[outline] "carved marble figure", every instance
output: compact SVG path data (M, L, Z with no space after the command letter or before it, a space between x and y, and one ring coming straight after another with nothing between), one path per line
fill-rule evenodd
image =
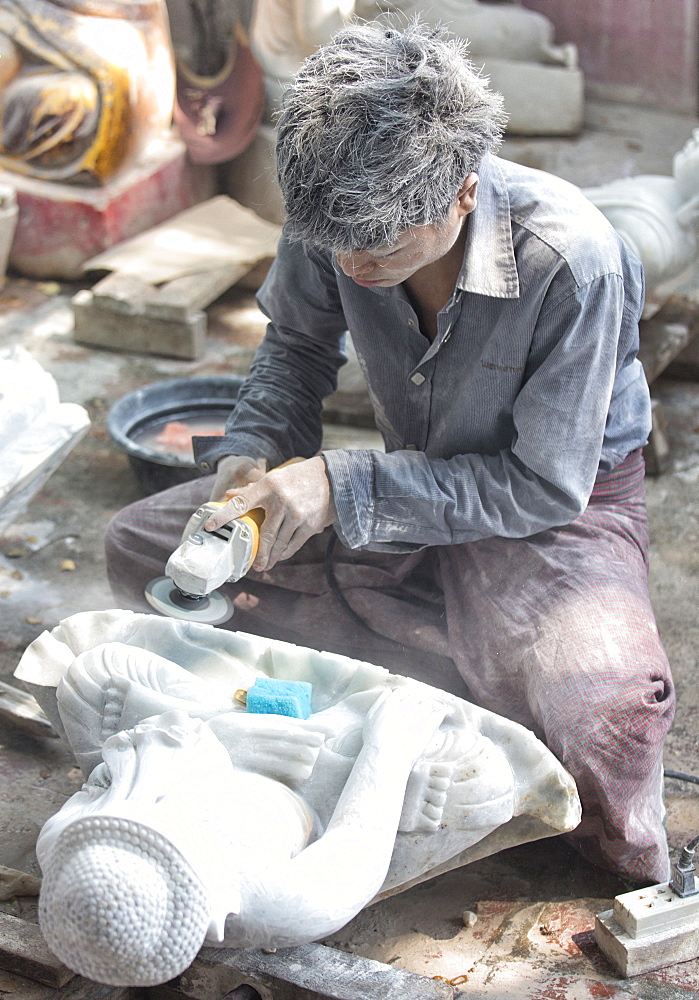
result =
M579 820L579 803L572 779L530 731L447 693L356 660L209 626L120 611L75 615L31 644L16 671L63 730L88 781L43 828L36 849L44 875L40 906L40 924L50 947L69 967L92 979L115 985L152 985L170 979L188 967L202 945L278 948L316 940L340 928L373 899L465 862L464 852L478 843L479 856L518 842L574 828ZM261 677L312 685L311 714L306 718L248 712L240 697Z
M164 0L0 0L0 168L43 180L102 185L170 124L174 95L174 74Z
M416 15L425 23L444 26L469 41L469 52L477 67L483 66L493 89L503 93L511 132L534 135L564 135L576 133L582 127L584 100L584 77L577 64L577 50L574 44L553 44L554 27L546 17L513 3L489 3L478 0L302 0L254 0L250 31L250 46L264 73L266 109L256 136L244 153L232 161L227 172L226 192L267 220L282 224L285 215L274 169L275 130L274 113L279 107L283 93L307 56L324 44L355 15L368 21L387 13L397 13L399 24Z
M651 288L678 275L695 260L699 251L697 243L697 222L699 218L699 128L674 157L672 176L654 175L640 175L618 179L597 187L585 189L584 193L603 213L628 245L643 263L647 287Z
M510 60L573 68L577 67L577 50L574 44L554 44L554 28L550 20L540 13L523 8L517 3L495 3L478 0L436 0L432 3L425 0L358 0L365 10L373 9L398 10L406 16L419 16L425 23L446 25L456 34L468 39L470 53L473 58L491 57L501 60Z
M331 0L322 3L317 0L255 0L250 27L251 46L265 76L265 86L268 104L267 122L271 122L270 111L277 107L285 86L295 75L304 59L328 40L355 14L356 0Z

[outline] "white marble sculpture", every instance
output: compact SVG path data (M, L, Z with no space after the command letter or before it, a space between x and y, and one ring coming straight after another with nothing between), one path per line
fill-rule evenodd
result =
M58 387L53 377L23 348L15 347L0 354L0 511L0 533L8 527L87 430L90 423L87 411L78 404L60 402Z
M468 40L470 56L490 80L491 87L503 95L508 118L508 132L526 135L574 135L582 127L584 107L584 76L578 67L577 48L572 43L554 44L554 28L550 20L540 13L523 8L517 3L495 3L478 0L358 0L366 9L397 11L406 17L418 16L428 24L445 26L455 34Z
M357 660L208 626L122 611L76 614L30 644L16 672L63 731L88 779L84 785L43 828L36 848L43 873L39 923L50 947L69 967L91 979L115 985L151 986L174 977L189 965L202 945L277 948L317 940L340 928L373 899L506 846L575 828L581 812L573 780L531 732L447 693ZM240 697L261 676L312 684L311 715L306 719L248 712Z
M696 259L699 252L697 240L697 223L699 219L699 128L673 158L673 176L653 175L640 175L618 179L597 187L584 189L585 195L601 210L624 240L643 263L647 287L650 289L680 274Z
M401 21L417 14L424 23L444 25L455 34L468 39L470 55L478 66L482 65L493 89L503 93L511 132L533 135L565 135L577 133L582 126L584 105L584 78L577 65L577 49L573 44L555 45L553 24L541 14L524 9L516 3L490 3L479 0L254 0L250 29L250 44L265 77L266 111L256 137L244 153L231 162L227 175L227 193L266 219L279 224L283 223L283 204L276 180L274 157L275 135L273 120L284 90L306 57L355 16L370 20L388 12L398 13Z

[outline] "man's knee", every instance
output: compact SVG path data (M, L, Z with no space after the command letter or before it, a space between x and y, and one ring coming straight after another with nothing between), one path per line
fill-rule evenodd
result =
M655 665L643 665L635 671L616 676L581 675L579 684L548 692L550 696L542 711L541 722L547 744L560 759L571 766L592 764L594 770L599 767L610 768L632 780L644 780L655 766L674 715L675 697L670 672Z

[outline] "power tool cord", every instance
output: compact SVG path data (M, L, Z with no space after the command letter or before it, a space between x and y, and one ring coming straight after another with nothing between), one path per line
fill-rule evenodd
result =
M667 778L672 778L696 784L699 784L699 777L672 770L664 769L664 776Z

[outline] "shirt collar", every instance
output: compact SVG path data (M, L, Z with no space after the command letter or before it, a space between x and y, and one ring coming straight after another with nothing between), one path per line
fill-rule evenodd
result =
M463 263L457 282L457 288L468 292L500 298L518 298L520 293L519 282L512 240L512 235L509 198L505 178L496 158L488 154L484 158L477 172L479 177L476 206L469 216Z

